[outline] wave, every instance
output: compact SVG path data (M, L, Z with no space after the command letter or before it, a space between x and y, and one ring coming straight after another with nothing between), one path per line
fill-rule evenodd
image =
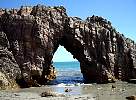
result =
M81 83L71 84L67 84L61 83L56 85L58 86L56 87L69 87L82 86L91 86L93 84L87 84Z
M83 81L83 77L82 74L80 70L80 66L79 62L56 62L58 63L54 63L55 68L56 66L57 72L57 78L50 83L53 84L62 84L60 83L67 84L72 84L83 83L84 79Z

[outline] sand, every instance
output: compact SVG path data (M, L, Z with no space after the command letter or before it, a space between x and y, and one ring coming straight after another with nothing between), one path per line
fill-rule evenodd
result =
M136 95L136 84L133 84L125 82L115 82L117 83L101 84L83 84L67 85L63 84L46 86L39 87L35 87L20 89L16 90L0 91L0 100L126 100L126 98L127 96ZM53 92L65 95L65 97L41 97L41 95L40 94L44 92ZM66 92L65 90L67 89L71 91Z

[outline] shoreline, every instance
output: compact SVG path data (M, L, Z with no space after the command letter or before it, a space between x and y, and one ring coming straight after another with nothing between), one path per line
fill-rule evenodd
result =
M125 82L115 82L117 83L99 84L78 84L76 85L72 84L70 85L66 84L52 85L48 85L40 87L36 87L26 88L15 90L9 90L5 91L5 90L0 91L0 100L35 100L70 100L127 100L126 97L134 95L136 95L136 84L133 84ZM61 96L55 97L41 97L41 93L46 92L50 92L57 93L65 95L65 97L59 97ZM70 90L72 91L65 91L66 89Z

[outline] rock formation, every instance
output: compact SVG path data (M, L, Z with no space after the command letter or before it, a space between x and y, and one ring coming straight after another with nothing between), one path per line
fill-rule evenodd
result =
M89 17L85 20L81 20L80 18L76 17L71 17L67 16L65 8L61 6L59 7L49 7L41 5L36 6L32 7L23 6L19 9L0 9L0 74L5 76L8 83L11 80L18 84L22 87L37 86L45 83L56 78L56 73L55 68L52 64L52 59L55 52L60 45L64 46L68 52L70 52L73 56L75 58L80 62L81 71L85 80L88 82L93 82L102 83L113 82L119 79L120 80L127 81L132 78L136 78L136 44L130 39L126 38L121 34L115 30L115 28L111 26L111 22L110 22L105 19L101 17L95 16ZM2 79L0 75L0 85Z
M6 89L17 88L18 86L16 82L18 80L21 78L21 71L15 59L14 58L14 57L11 51L7 50L11 47L10 46L5 33L4 32L0 32L0 89Z

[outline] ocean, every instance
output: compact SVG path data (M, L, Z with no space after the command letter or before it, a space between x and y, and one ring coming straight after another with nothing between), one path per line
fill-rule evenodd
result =
M83 78L80 68L80 63L77 61L74 61L70 62L54 62L53 64L54 66L57 71L57 78L51 82L54 84L62 84L60 83L68 84L72 84L83 83Z
M83 78L81 73L80 71L80 67L79 62L57 62L53 63L57 71L57 77L53 82L52 80L52 84L44 85L40 87L35 87L25 88L13 90L0 91L0 100L28 100L32 99L37 100L47 100L45 99L52 100L78 100L76 99L85 100L126 100L126 97L131 96L135 96L136 94L136 84L132 84L132 83L118 81L114 83L102 84L91 83L89 84L84 84ZM52 96L47 97L43 97L39 96L43 93L53 93L65 95L65 97L53 97L52 99ZM112 87L114 86L115 88Z

